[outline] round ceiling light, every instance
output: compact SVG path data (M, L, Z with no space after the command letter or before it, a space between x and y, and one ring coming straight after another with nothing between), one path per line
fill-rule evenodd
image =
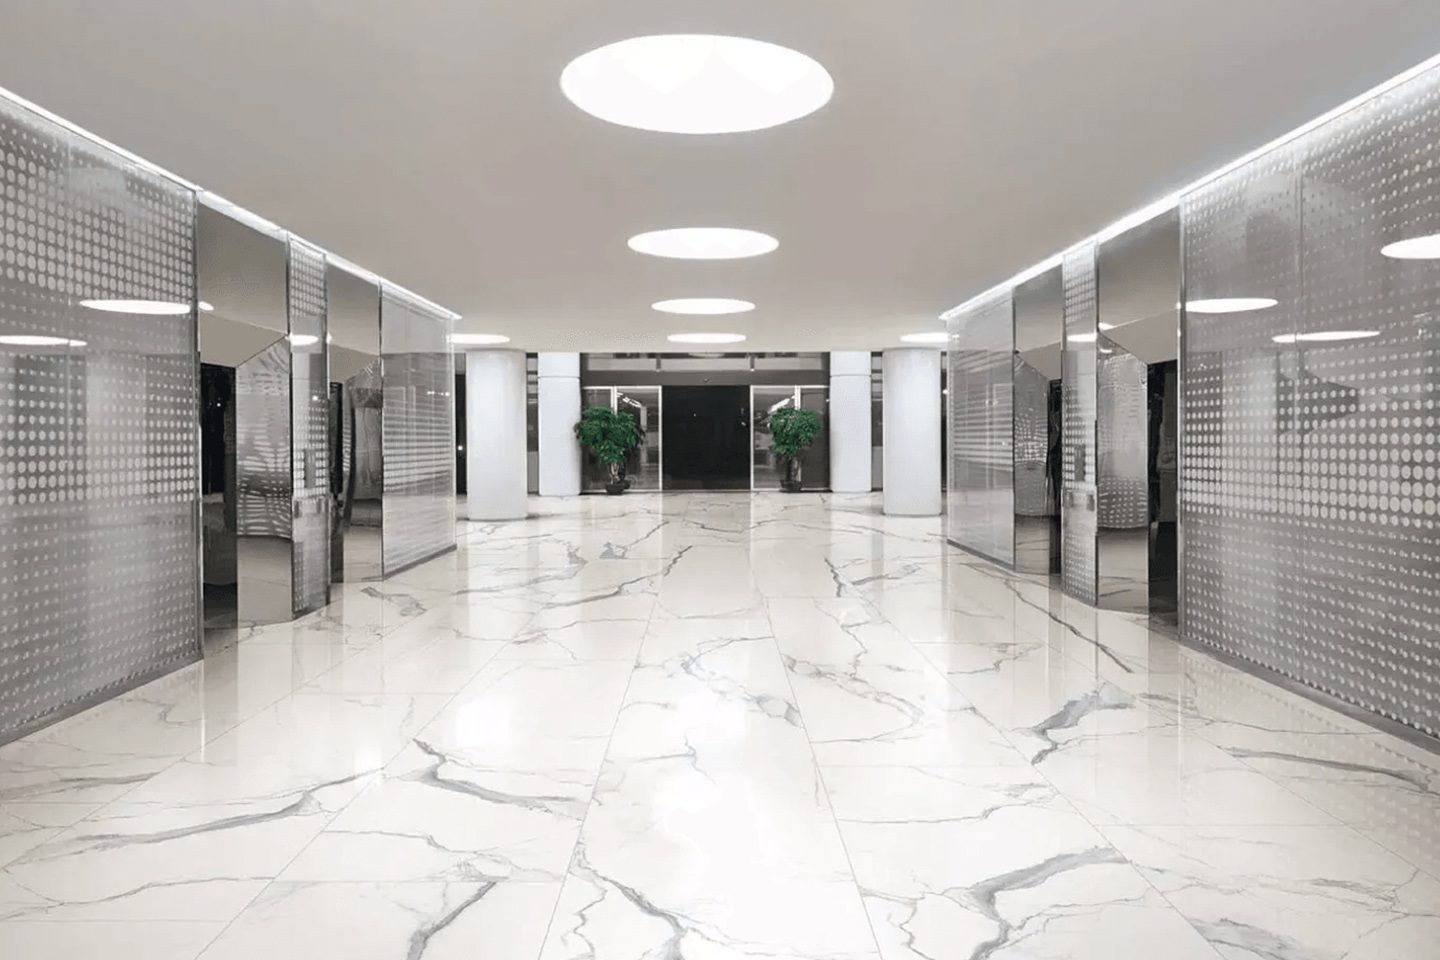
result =
M1321 331L1306 333L1284 334L1273 336L1272 341L1278 344L1293 344L1299 342L1336 342L1371 338L1379 336L1379 331L1371 330L1342 330L1338 331Z
M1440 259L1440 233L1398 241L1385 245L1381 250L1382 255L1392 259L1421 260Z
M452 345L476 346L505 344L510 341L509 336L494 334L464 333L451 334L450 341Z
M201 312L212 312L214 309L213 305L206 301L198 301L198 307Z
M41 335L0 335L0 345L40 347L38 346L65 346L78 347L86 345L86 341L57 336Z
M1227 314L1253 311L1271 308L1279 304L1276 299L1265 297L1234 297L1192 300L1185 303L1185 308L1188 312L1202 314Z
M133 299L87 299L79 302L86 308L104 312L159 316L175 316L189 314L192 306L188 303L168 301Z
M290 334L288 338L290 342L293 346L302 347L314 345L320 341L318 335L304 334Z
M685 298L660 301L651 305L654 310L667 313L693 315L721 315L748 312L755 309L755 304L749 301L725 298Z
M915 333L903 335L900 339L904 342L920 344L945 344L948 340L948 333L944 331L928 331L930 332Z
M607 122L644 130L686 134L718 134L758 130L790 122L818 110L830 100L834 89L833 78L817 61L792 49L753 39L711 35L655 35L621 40L579 56L565 67L559 80L563 94L582 110Z
M657 257L698 260L717 260L740 259L768 254L778 248L778 240L766 234L746 229L718 227L692 227L660 230L643 233L630 238L627 245L636 252Z
M743 342L746 338L744 334L726 333L680 333L669 335L667 339L671 342L689 344L727 344Z

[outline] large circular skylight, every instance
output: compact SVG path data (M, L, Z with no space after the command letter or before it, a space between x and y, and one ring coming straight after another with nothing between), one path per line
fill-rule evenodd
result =
M560 78L562 92L579 108L603 120L638 129L686 134L715 134L759 130L792 121L818 110L830 100L834 87L832 77L817 61L799 52L770 43L744 38L709 35L659 35L631 38L585 53L566 66Z
M744 229L720 227L691 227L660 230L639 234L629 239L628 246L636 252L653 256L682 259L715 260L748 258L769 253L778 248L778 240L766 234Z
M680 333L670 335L666 338L671 342L687 344L725 344L742 342L746 339L745 335L733 333Z
M651 305L654 310L667 313L693 315L720 315L747 312L755 309L755 304L749 301L725 298L683 298L660 301Z
M1381 253L1388 258L1418 260L1440 259L1440 233L1393 242L1382 247Z

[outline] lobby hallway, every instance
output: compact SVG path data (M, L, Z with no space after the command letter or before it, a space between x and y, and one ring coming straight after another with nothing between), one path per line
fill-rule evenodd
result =
M0 957L35 960L98 954L114 960L300 960L782 958L918 960L1124 957L1426 960L1440 954L1440 757L1175 643L1139 620L1064 600L1042 580L1005 574L942 543L939 520L884 518L875 497L702 494L531 501L531 519L505 524L462 522L460 550L379 584L344 584L320 613L258 630L208 659L0 749Z

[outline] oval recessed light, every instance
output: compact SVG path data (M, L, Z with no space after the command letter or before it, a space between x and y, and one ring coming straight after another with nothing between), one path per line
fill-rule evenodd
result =
M191 305L187 303L169 301L134 299L87 299L80 301L81 306L98 311L141 315L168 316L184 315L191 312Z
M1440 233L1393 242L1382 247L1381 252L1386 257L1395 259L1418 260L1440 259Z
M1343 330L1339 331L1319 331L1307 333L1285 334L1273 336L1272 341L1278 344L1293 344L1299 342L1336 342L1371 338L1379 336L1379 331L1369 330Z
M212 312L214 309L213 305L203 300L198 302L198 307L201 312Z
M57 336L43 335L0 335L0 345L23 346L65 346L78 347L86 345L86 341Z
M666 338L671 342L690 344L725 344L742 342L746 339L745 335L732 333L680 333L670 335Z
M288 338L290 342L293 346L302 347L314 345L320 341L318 335L304 334L290 334Z
M660 301L651 305L653 310L675 314L698 315L721 315L748 312L755 309L755 304L749 301L725 298L685 298Z
M1067 334L1064 338L1066 342L1081 343L1093 343L1097 341L1098 335L1092 331L1087 333L1073 334L1074 335Z
M717 134L759 130L795 120L822 108L832 97L834 86L831 76L816 60L795 50L762 41L728 36L683 34L634 37L581 54L564 68L559 82L564 95L581 110L608 122L645 130L686 134Z
M1185 303L1185 308L1188 312L1203 314L1224 314L1246 312L1271 308L1279 304L1276 299L1265 297L1232 297L1191 300Z
M465 333L458 333L450 335L450 342L454 345L470 345L474 346L487 345L497 345L507 343L511 340L508 336L495 334Z
M948 340L948 333L944 331L931 331L927 332L907 334L900 337L903 342L922 344L945 344Z
M630 238L627 245L636 252L653 256L682 259L711 260L740 259L768 254L778 248L778 240L766 234L746 229L718 227L691 227L660 230L643 233Z

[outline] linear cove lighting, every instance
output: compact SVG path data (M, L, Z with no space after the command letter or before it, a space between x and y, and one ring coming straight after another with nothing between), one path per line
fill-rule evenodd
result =
M947 342L948 338L948 333L941 331L929 331L931 332L914 333L901 336L900 339L904 342L920 344L943 344Z
M1272 337L1272 341L1278 344L1293 344L1299 342L1334 342L1373 338L1379 336L1379 331L1369 330L1320 331L1307 333L1283 334Z
M57 336L41 335L0 335L0 345L40 347L38 346L65 346L78 347L86 345L86 341Z
M752 230L721 227L691 227L659 230L643 233L630 238L627 245L636 252L659 257L700 260L722 260L746 258L767 254L778 248L778 242L774 237Z
M510 341L509 336L494 334L458 333L451 335L450 342L454 345L464 345L475 346L504 344Z
M81 306L98 311L139 315L162 316L175 316L189 314L192 306L188 303L154 300L130 299L87 299L80 301Z
M560 80L561 91L580 109L600 119L623 126L652 131L698 135L742 132L767 128L793 121L822 108L832 97L834 86L831 76L817 61L795 50L762 41L730 36L683 34L638 37L616 42L581 55L564 67Z
M744 300L721 298L685 298L660 301L652 304L652 309L665 313L695 315L721 315L748 312L755 309L755 304Z
M1389 258L1407 260L1423 260L1440 259L1440 233L1393 242L1382 247L1381 254Z
M745 335L732 333L680 333L669 335L667 339L671 342L689 344L722 344L739 343L746 339Z
M1191 300L1185 303L1185 308L1189 313L1208 314L1228 314L1254 311L1272 308L1279 302L1275 299L1266 297L1234 297Z

